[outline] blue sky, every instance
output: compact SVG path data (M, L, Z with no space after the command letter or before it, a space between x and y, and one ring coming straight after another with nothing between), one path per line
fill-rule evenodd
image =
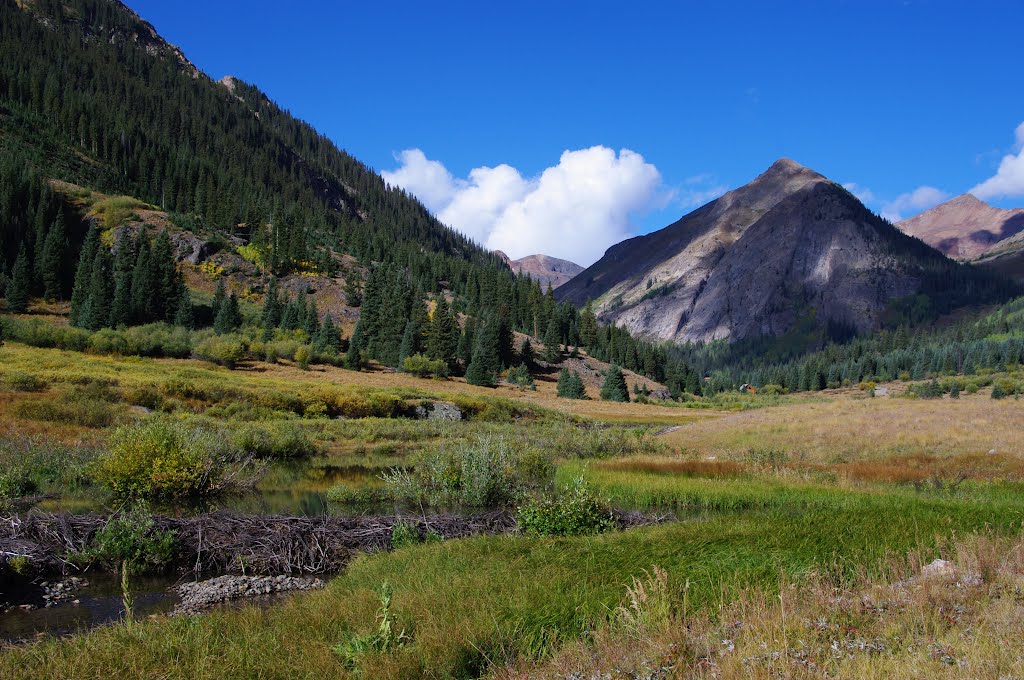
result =
M940 199L967 191L1002 173L982 191L996 206L1024 206L1024 107L1020 45L1024 2L987 2L850 0L643 3L570 2L458 3L239 2L128 0L129 4L211 77L233 74L256 85L360 159L421 196L428 206L486 244L512 251L543 247L553 254L591 261L614 239L663 227L717 192L748 182L778 157L788 156L854 188L874 210L905 217Z

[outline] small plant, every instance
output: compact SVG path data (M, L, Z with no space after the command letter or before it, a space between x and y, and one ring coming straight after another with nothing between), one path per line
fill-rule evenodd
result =
M649 638L652 634L667 630L674 620L673 594L668 574L664 569L656 566L649 572L645 570L643 578L633 577L623 602L613 611L611 624L613 629L632 639L640 640Z
M422 541L416 525L410 522L403 521L399 521L392 527L391 540L391 548L397 550L406 547L416 545Z
M0 379L0 384L14 391L27 392L37 392L45 390L49 387L48 382L41 377L21 371L11 371Z
M345 667L353 670L358 663L361 656L367 653L375 653L380 654L389 652L399 648L411 641L411 637L406 632L404 628L396 633L396 622L391 610L393 594L393 589L389 582L384 581L377 592L380 604L376 614L377 630L364 636L354 636L347 641L337 645L332 648L335 653L340 656Z
M614 529L615 523L611 511L606 502L590 490L581 475L574 480L571 486L555 497L539 500L531 500L520 506L517 517L519 529L526 534L545 536L575 536L601 533Z

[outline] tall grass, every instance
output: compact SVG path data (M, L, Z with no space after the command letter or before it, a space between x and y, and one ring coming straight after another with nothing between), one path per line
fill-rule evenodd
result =
M797 486L767 493L791 500L760 511L714 515L698 520L588 537L549 539L514 536L474 538L359 558L323 592L299 596L277 608L222 611L204 617L149 621L127 628L116 626L66 640L52 640L6 652L0 659L0 674L75 677L155 675L208 678L225 674L299 677L342 675L343 667L330 648L355 635L365 635L375 626L376 591L385 580L394 586L393 606L397 624L411 632L412 641L391 653L361 655L359 669L365 677L470 677L517 657L538 658L601 626L626 594L627 584L657 564L677 583L691 583L687 593L690 611L711 611L747 587L777 588L781 572L798 579L814 570L848 582L891 554L917 551L932 556L948 535L987 529L996 532L1018 532L1024 513L1020 494L998 489L971 499L949 499L907 494L847 494L846 498L826 496L816 489ZM705 506L735 506L724 488L716 487L720 502L709 491Z

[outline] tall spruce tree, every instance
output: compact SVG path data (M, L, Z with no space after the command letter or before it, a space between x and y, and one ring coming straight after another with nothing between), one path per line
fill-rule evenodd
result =
M64 220L62 211L58 211L56 217L47 234L45 241L42 245L39 269L39 275L42 281L43 295L47 300L63 300L64 257L68 246Z
M242 319L239 307L238 299L235 293L231 292L221 305L216 315L214 322L214 331L218 334L226 334L232 332L241 326Z
M25 243L22 242L12 273L11 279L7 286L6 294L8 311L21 314L27 310L29 297L32 285L32 273Z
M499 373L501 369L500 346L500 325L497 319L493 318L481 322L477 331L472 358L466 370L466 379L469 384L491 387L496 386Z
M556 363L561 359L560 332L559 324L556 319L552 318L549 322L547 329L544 336L544 360L549 363Z
M100 247L99 230L95 228L89 228L79 256L79 260L75 275L71 298L70 315L70 322L72 326L82 326L81 317L83 308L87 302L91 280L91 269L96 250Z

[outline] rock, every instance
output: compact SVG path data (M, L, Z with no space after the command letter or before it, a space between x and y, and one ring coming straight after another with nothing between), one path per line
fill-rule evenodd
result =
M925 577L953 577L956 572L955 566L951 562L941 559L937 559L922 568L922 575Z
M176 232L171 237L171 241L174 248L177 260L186 262L193 265L197 265L209 257L213 253L213 249L208 241L204 241L191 232Z
M320 589L324 586L324 582L318 578L295 577L283 575L273 576L240 576L226 575L202 581L184 583L173 589L183 598L171 614L191 614L198 613L214 605L233 600L251 598L292 591L300 591Z
M415 412L416 418L422 420L447 421L461 421L463 418L463 412L455 405L448 402L435 402L428 405L421 405L416 407Z

